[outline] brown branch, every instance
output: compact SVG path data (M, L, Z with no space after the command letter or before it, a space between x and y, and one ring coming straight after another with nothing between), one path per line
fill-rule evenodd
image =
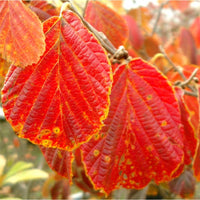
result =
M161 14L162 10L165 5L169 3L169 0L166 1L160 4L158 11L157 17L156 18L155 23L153 27L153 29L151 35L153 35L156 31L157 27Z
M198 97L197 93L195 92L191 92L187 90L184 90L184 94L187 95L191 96Z
M187 80L186 76L183 74L182 70L178 69L180 68L176 66L167 55L165 51L162 46L158 47L160 48L161 54L162 52L165 58L168 62L173 68L174 70L178 72L178 74L182 77L183 81L177 81L176 80L175 85L179 86L183 89L187 88L186 87L190 89L192 91L184 90L184 93L188 95L197 97L198 95L197 96L197 91L196 86L195 88L192 84L191 86L191 82L193 79L196 83L197 82L196 77L195 77L198 70L199 69L195 69Z
M193 81L198 71L198 68L196 68L192 73L188 79L182 82L181 82L179 86L184 87L188 86L191 82L192 81Z
M168 62L173 68L176 72L177 71L184 81L188 80L187 79L183 73L179 68L179 67L176 66L167 55L163 47L160 45L159 48L161 52L164 56L165 58Z
M89 23L81 16L74 6L70 3L70 5L69 9L71 10L78 15L83 23L96 37L104 48L112 55L114 55L117 50L108 39L103 33L98 31Z

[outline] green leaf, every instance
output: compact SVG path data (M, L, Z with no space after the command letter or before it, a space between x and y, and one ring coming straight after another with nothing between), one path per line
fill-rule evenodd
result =
M20 161L18 162L14 165L13 165L6 175L6 179L20 172L30 168L34 166L33 165L32 163L22 162L24 161Z
M6 164L6 160L4 156L2 155L0 155L0 176L3 174L4 168Z
M7 184L15 184L22 181L27 181L39 179L44 179L48 178L48 173L42 170L38 169L28 169L30 170L22 171L10 177L5 179L3 183L4 185Z

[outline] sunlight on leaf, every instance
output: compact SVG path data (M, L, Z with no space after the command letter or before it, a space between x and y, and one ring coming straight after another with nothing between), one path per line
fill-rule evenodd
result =
M9 177L6 177L3 182L4 186L6 184L14 184L24 181L28 181L40 179L47 179L49 175L48 174L48 173L42 170L38 169L28 169L30 170L25 170L17 173Z

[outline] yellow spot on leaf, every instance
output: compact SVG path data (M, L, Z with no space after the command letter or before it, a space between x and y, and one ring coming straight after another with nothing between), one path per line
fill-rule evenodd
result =
M147 150L151 152L153 150L153 146L151 145L150 145L146 147Z
M152 100L152 95L147 95L146 99L149 101L150 100Z
M54 126L53 131L55 134L59 134L60 132L60 128L59 127L55 127Z
M99 150L94 150L94 152L93 153L96 158L99 154L100 153Z
M131 165L132 163L133 162L129 159L127 159L126 163L127 165Z
M111 159L110 156L105 156L105 162L108 163L109 163Z
M123 179L126 179L124 180L128 179L128 178L127 174L123 174Z
M99 138L99 134L95 134L94 137L95 140L97 141Z
M45 139L47 140L42 140L42 145L46 147L51 147L52 143L52 141L50 140Z
M165 120L163 120L161 124L162 128L163 127L167 125L167 121Z
M42 129L40 133L43 137L43 135L47 135L51 133L52 132L48 129L43 129L43 131Z
M96 169L93 173L93 175L96 175L97 173Z
M20 123L17 124L17 125L13 127L14 131L19 132L21 132L22 128L23 130L23 125Z
M131 175L133 178L135 176L135 172L132 172Z

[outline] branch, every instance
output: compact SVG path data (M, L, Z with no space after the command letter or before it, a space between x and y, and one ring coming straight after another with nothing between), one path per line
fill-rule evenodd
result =
M112 55L114 55L117 50L108 39L103 33L98 31L89 23L81 16L74 6L70 3L70 5L69 9L71 10L79 16L83 23L96 37L105 49Z
M155 22L151 35L153 35L156 31L157 27L161 14L161 12L164 6L169 3L169 0L166 1L160 4L158 11L158 12Z
M168 62L173 68L176 72L177 71L184 81L188 80L187 79L183 73L171 60L167 55L165 51L161 45L160 44L159 48L161 52L164 56L165 58Z
M196 68L192 73L188 79L184 81L179 84L180 87L184 87L188 86L191 82L192 80L193 82L194 78L197 78L195 77L198 71L198 68Z
M106 51L110 54L110 59L112 63L121 63L122 61L122 59L125 59L127 61L129 61L131 57L129 57L128 53L123 46L120 46L117 50L110 41L105 35L104 33L98 31L89 23L84 19L84 17L79 14L79 13L69 0L62 5L60 16L61 15L63 10L68 9L69 9L79 16L79 17L83 23L87 28L88 30L92 32L101 44Z
M162 46L159 46L161 53L163 53L163 54L165 58L173 68L176 72L177 71L184 81L176 81L175 84L176 86L180 86L183 89L187 88L186 87L190 89L191 91L184 90L184 93L188 95L197 97L198 95L197 96L197 91L196 86L195 88L192 84L191 86L191 81L193 81L198 82L198 78L196 76L195 78L197 71L198 73L198 69L195 69L187 80L186 76L183 74L182 70L178 69L180 68L176 66L167 55Z

